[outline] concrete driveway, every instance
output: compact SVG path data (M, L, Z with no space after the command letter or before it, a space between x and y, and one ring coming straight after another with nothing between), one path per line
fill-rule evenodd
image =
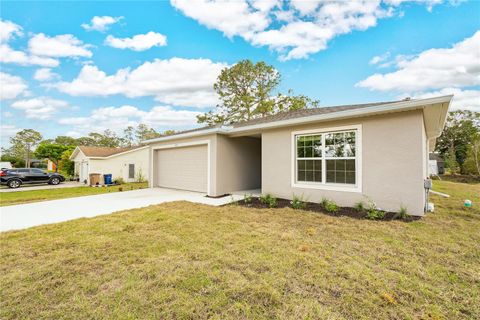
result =
M0 232L27 228L40 225L66 221L84 217L91 217L108 214L118 211L144 207L151 205L174 201L187 201L217 206L232 202L232 197L229 196L221 198L207 198L203 193L157 188L120 192L48 201L1 207L0 210ZM244 197L235 194L234 199L239 200Z
M20 187L16 189L12 189L5 186L1 186L0 189L0 193L7 192L18 192L35 190L54 189L60 189L64 188L79 187L84 186L86 185L80 182L75 182L67 181L69 182L64 182L58 185L50 185L45 183L41 184L25 184Z

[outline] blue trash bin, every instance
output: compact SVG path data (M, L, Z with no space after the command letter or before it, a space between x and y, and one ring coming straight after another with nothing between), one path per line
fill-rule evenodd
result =
M112 184L112 174L104 174L104 182L107 186L108 185Z

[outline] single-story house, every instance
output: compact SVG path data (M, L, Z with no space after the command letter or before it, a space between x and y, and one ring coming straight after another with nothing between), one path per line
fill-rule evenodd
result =
M430 153L429 157L430 171L430 175L434 175L443 174L445 173L445 163L442 157L437 153Z
M428 175L429 152L434 148L436 139L443 130L448 109L453 95L425 99L337 106L283 112L275 115L238 123L228 126L211 126L145 141L149 151L149 187L163 187L203 192L211 196L219 196L244 190L260 189L263 194L269 193L277 197L291 199L295 194L315 203L327 197L342 206L352 206L359 201L372 200L382 210L397 211L404 205L410 214L423 216L425 204L424 180Z
M142 180L147 180L149 175L149 147L145 146L125 148L92 147L82 146L78 146L73 152L70 158L74 163L75 176L77 176L81 182L89 183L89 175L93 173L104 174L112 174L113 180L121 178L126 182L132 182Z

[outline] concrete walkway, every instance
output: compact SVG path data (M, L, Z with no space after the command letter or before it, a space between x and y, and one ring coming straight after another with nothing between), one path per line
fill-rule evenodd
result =
M153 188L88 196L48 201L19 205L0 207L0 232L22 229L45 224L57 223L84 217L91 217L108 214L118 211L145 207L151 205L174 201L187 201L217 206L223 205L231 202L233 198L229 196L221 198L208 198L201 193L159 188ZM236 195L232 197L236 200L240 200L242 196Z
M16 189L12 189L5 186L0 187L0 193L11 192L18 192L27 191L38 190L55 189L59 189L75 187L81 187L86 185L80 182L75 182L67 181L69 182L64 182L58 185L50 185L46 183L40 184L25 184L20 187Z

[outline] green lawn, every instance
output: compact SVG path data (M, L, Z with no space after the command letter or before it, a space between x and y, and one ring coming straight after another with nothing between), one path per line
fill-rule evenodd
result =
M64 188L41 190L36 190L13 192L0 193L0 206L4 206L41 201L76 197L114 192L118 192L120 187L125 191L128 190L133 190L147 187L147 183L128 183L117 186L105 187L80 187Z
M274 319L480 319L480 185L435 181L435 189L453 195L447 199L433 196L437 211L416 222L358 220L346 217L337 217L291 209L252 209L238 206L214 207L184 202L170 203L88 219L84 219L1 234L0 267L0 319L13 319ZM464 198L470 198L477 207L467 210L462 207Z

